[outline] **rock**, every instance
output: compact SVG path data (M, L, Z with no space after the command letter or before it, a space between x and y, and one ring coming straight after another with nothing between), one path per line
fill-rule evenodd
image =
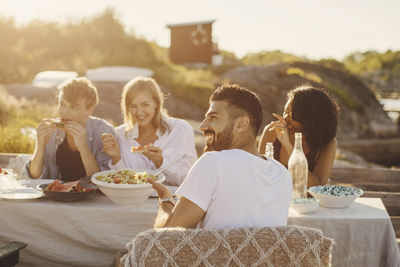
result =
M334 161L333 168L369 168L380 169L382 168L387 169L387 167L383 165L374 163L373 162L369 162L361 156L351 151L342 148L338 148L336 152L336 156Z
M400 97L400 74L398 71L384 70L374 70L376 71L369 72L362 75L361 77L369 86L372 90L383 97L396 98Z
M390 119L383 110L381 105L377 100L373 92L360 80L355 76L337 69L329 68L317 64L300 62L262 66L252 66L240 67L229 71L221 78L231 82L235 82L255 91L260 97L264 106L263 110L264 114L264 126L273 120L272 113L282 113L286 97L288 91L302 84L310 84L320 88L328 89L331 95L337 99L341 110L340 114L338 132L338 138L344 140L351 139L364 138L393 137L399 135L396 125Z

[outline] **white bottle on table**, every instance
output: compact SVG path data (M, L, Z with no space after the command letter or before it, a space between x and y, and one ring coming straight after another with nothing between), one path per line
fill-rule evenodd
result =
M273 144L272 142L268 142L266 143L265 152L265 157L268 158L272 158L273 160L274 156L274 151Z
M292 177L293 188L292 195L292 199L301 198L307 198L307 188L308 168L308 164L307 159L303 151L302 144L302 133L295 133L295 143L293 152L289 159L288 164L288 169Z

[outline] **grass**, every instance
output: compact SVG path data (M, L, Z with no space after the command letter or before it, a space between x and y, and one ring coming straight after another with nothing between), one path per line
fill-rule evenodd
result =
M57 106L55 105L42 104L38 105L36 101L29 101L25 99L19 100L9 94L4 88L0 87L0 137L0 153L33 153L35 145L35 129L42 118L49 117L53 117L57 116Z
M317 74L309 72L305 72L303 69L295 67L291 67L293 68L288 68L286 72L289 75L298 75L307 79L311 81L318 82L316 83L321 83L322 81L322 80Z

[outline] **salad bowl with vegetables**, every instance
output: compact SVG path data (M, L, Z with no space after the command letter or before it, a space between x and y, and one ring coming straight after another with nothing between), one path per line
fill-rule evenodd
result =
M121 170L112 170L100 172L93 175L90 181L97 186L110 200L116 204L123 205L139 205L145 201L154 191L151 184L147 182L147 178L149 177L161 183L165 180L165 176L161 173L155 176L151 170L138 170L125 169Z

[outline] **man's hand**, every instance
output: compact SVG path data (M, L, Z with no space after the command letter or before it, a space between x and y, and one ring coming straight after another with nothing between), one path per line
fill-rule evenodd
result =
M36 145L31 162L29 166L29 173L32 178L39 178L43 171L44 161L45 148L50 138L50 136L56 129L55 124L49 119L43 119L36 130L37 135L36 136Z
M117 164L121 159L120 150L119 144L118 141L112 134L108 133L103 133L101 137L102 138L103 148L104 152L110 157L113 165Z
M182 196L178 201L175 206L172 205L167 202L160 203L159 210L156 218L154 228L170 227L196 228L195 227L201 220L204 217L205 213L201 208L194 203L187 199ZM167 198L172 197L172 194L167 187L157 182L150 178L147 178L147 181L152 184L154 189L157 191L159 198Z
M68 121L64 126L64 128L65 132L73 137L73 140L75 145L77 149L81 152L82 149L88 149L86 128L78 123L73 121Z
M157 192L160 199L165 198L173 197L172 196L172 194L168 188L162 184L157 182L153 179L151 178L147 178L147 182L148 182L153 185L152 186Z
M44 149L49 140L50 136L56 129L56 127L53 122L49 119L43 119L36 130L37 136L37 149L41 150L45 150Z
M158 147L151 146L145 151L141 153L144 155L152 161L153 161L157 168L158 168L162 165L163 159L162 154L162 150Z

